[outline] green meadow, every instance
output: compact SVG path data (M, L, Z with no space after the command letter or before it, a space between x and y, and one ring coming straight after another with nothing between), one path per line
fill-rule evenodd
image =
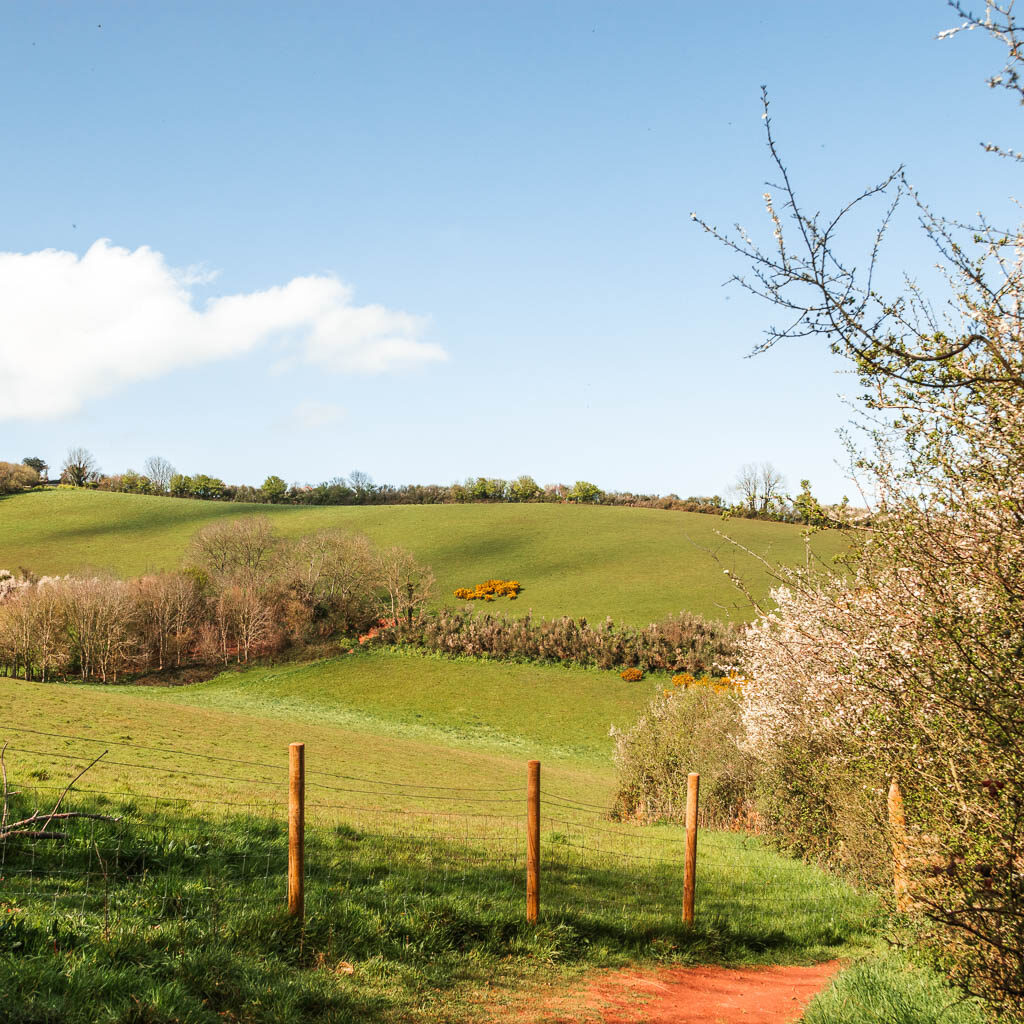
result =
M0 499L0 568L27 568L38 574L64 574L93 569L125 576L179 566L190 537L208 522L255 514L270 516L281 535L298 535L330 527L362 532L379 544L404 546L436 572L438 600L453 603L452 590L494 577L520 580L524 589L516 604L503 601L491 607L519 614L570 615L642 625L682 610L723 621L750 619L754 611L723 570L742 576L757 599L765 598L773 582L762 558L770 565L802 564L807 556L803 529L792 525L659 510L548 504L481 504L424 506L302 507L211 502L82 490L47 490ZM843 534L827 531L811 538L811 556L828 561L847 548Z
M854 962L808 1011L808 1021L979 1024L976 1008L957 1002L936 977L883 950L884 912L876 897L740 833L700 833L696 926L680 924L683 831L616 820L612 726L626 730L642 715L660 682L625 682L613 671L438 657L358 647L318 661L237 667L190 686L103 686L0 679L0 732L11 820L48 808L85 768L62 807L98 816L61 822L65 840L12 838L0 845L0 1017L3 1024L214 1024L220 1022L478 1021L521 1018L534 993L569 986L589 971L634 965L807 963L840 956ZM644 510L527 505L300 509L219 504L60 490L0 501L0 565L52 574L101 568L124 574L177 565L193 531L218 516L268 513L284 535L340 525L413 550L437 572L442 592L491 576L518 577L526 589L512 610L648 621L681 608L726 619L748 616L721 570L744 571L756 593L769 587L768 570L716 535L722 529L772 562L804 558L801 531L771 524ZM301 925L286 913L288 744L306 744L306 915ZM525 923L525 774L532 758L542 762L542 914L536 927ZM813 538L822 558L841 550L841 536Z
M0 972L26 1009L0 1020L124 1021L485 1019L525 986L635 962L801 963L870 949L878 908L874 899L740 835L704 834L696 929L681 926L682 831L623 824L607 817L616 793L609 726L631 726L654 692L651 682L626 683L609 672L426 658L394 651L359 651L319 662L231 671L190 687L107 687L0 680L0 736L17 809L44 807L98 754L104 755L77 784L68 805L119 820L70 822L67 842L7 843L0 900L8 913L0 928ZM306 743L308 907L302 932L285 915L287 744ZM542 922L536 929L524 923L525 767L534 756L542 761Z
M610 806L614 785L610 726L627 727L635 721L654 693L654 683L625 683L615 673L596 670L434 658L398 652L357 648L354 654L301 665L262 666L223 673L203 683L182 687L45 685L0 678L0 731L23 727L148 747L165 747L251 761L277 760L284 767L289 741L305 741L310 766L407 782L428 781L437 785L489 787L519 783L528 758L543 760L546 778L560 794ZM111 783L134 794L165 795L168 781L176 797L209 797L209 784L201 775L193 779L174 757L147 750L148 762L167 768L166 776L135 775L130 769L109 769ZM240 799L270 799L282 794L249 782L238 785L218 782L217 788ZM78 740L55 741L45 748L60 753L87 751ZM89 775L93 782L105 780L108 771L102 763ZM60 757L42 766L48 771L60 771ZM30 755L32 769L41 766L38 756Z

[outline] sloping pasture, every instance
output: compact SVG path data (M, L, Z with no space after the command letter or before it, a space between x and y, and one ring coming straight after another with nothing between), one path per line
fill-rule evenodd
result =
M701 839L697 927L679 924L683 851L680 829L640 827L608 818L615 791L608 726L626 727L643 711L653 683L627 684L607 672L447 661L383 651L358 653L304 666L259 667L183 688L99 687L0 680L0 735L16 813L47 808L77 773L104 754L76 785L66 806L117 819L70 821L67 842L8 841L0 868L7 931L0 927L0 975L26 1013L11 1020L93 1020L99 1007L108 1020L249 1020L472 1019L487 989L632 962L796 962L852 953L870 943L874 902L812 868L783 858L744 836L706 832ZM306 743L307 913L303 931L285 913L287 743ZM535 929L524 922L525 761L542 760L542 920Z
M757 599L764 599L773 582L765 566L726 537L775 565L803 564L807 556L802 528L793 525L646 509L538 504L333 507L315 508L210 502L80 490L50 490L0 499L0 568L27 568L39 574L63 574L95 569L126 576L179 565L191 534L209 522L256 514L269 516L283 535L297 535L332 526L364 533L379 544L404 546L433 568L438 580L437 600L455 604L451 591L492 577L518 579L525 588L516 603L500 600L487 609L547 616L573 615L643 625L682 610L725 622L752 618L752 606L737 591L723 570L742 576ZM828 531L811 538L812 557L830 560L848 546L842 534Z

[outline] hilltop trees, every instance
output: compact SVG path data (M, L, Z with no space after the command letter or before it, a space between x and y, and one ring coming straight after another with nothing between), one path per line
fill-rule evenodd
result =
M356 504L363 504L367 503L371 500L376 489L372 477L368 474L358 470L355 470L350 473L348 480L349 485L354 494Z
M526 502L535 499L542 493L542 489L530 475L521 475L509 485L508 492L509 501Z
M264 481L260 489L263 497L268 503L278 503L284 498L288 490L288 485L280 476L274 475L270 475Z
M97 480L100 474L98 465L92 453L83 447L72 447L68 451L63 462L61 472L61 481L72 486L80 487Z
M736 500L729 502L717 495L680 498L675 492L667 495L604 490L589 481L578 481L571 487L561 482L540 486L534 477L524 474L512 480L495 477L474 477L449 485L425 484L375 484L367 474L355 470L349 478L335 477L315 485L289 484L275 473L267 476L260 487L226 483L223 479L202 473L182 475L165 459L156 455L146 459L142 473L130 468L121 473L101 475L90 452L74 448L64 467L62 481L69 486L86 486L103 491L255 504L326 505L387 505L469 503L474 502L557 503L566 502L693 512L711 515L769 519L781 522L809 522L796 500L784 495L785 479L770 463L748 464L740 471L741 488L732 487ZM844 528L849 516L825 507L817 525ZM30 483L12 485L15 491L38 484L34 477ZM42 459L27 459L25 466L37 464L47 469ZM11 470L7 470L0 487L9 485Z
M48 472L48 464L42 458L36 457L27 457L22 459L22 463L34 470L42 480L45 480Z
M682 511L770 519L783 522L807 521L784 492L785 478L769 463L744 465L737 500L731 503L716 495L681 498L675 493L666 495L604 490L590 481L541 485L527 473L512 480L479 476L449 485L427 484L375 484L367 474L355 470L349 478L335 477L315 485L289 484L275 473L267 476L260 487L226 483L223 479L202 473L182 475L165 459L155 456L146 459L142 474L131 468L121 473L101 476L92 459L90 470L81 460L93 457L83 449L74 450L80 457L64 467L63 483L106 491L241 503L311 505L359 505L436 504L483 502L550 503L571 502ZM843 525L841 517L825 516L822 522L832 526ZM29 460L45 467L42 460Z
M159 494L163 494L168 492L171 480L176 471L173 465L167 460L159 456L152 456L147 458L144 464L144 473L151 483L152 492Z
M0 461L0 495L16 493L39 483L39 475L36 470L25 464L17 464Z
M169 492L172 497L187 497L208 500L217 500L223 497L226 485L221 479L202 474L191 476L175 473L169 479Z
M767 515L784 502L785 478L769 461L758 464L750 463L742 465L732 487L739 497L741 503L750 514Z
M733 487L741 502L752 513L756 512L757 508L759 480L760 476L757 465L751 464L745 464L739 471L734 482Z
M577 503L596 503L600 501L602 494L601 490L594 484L587 481L577 480L573 487L568 493L568 500Z

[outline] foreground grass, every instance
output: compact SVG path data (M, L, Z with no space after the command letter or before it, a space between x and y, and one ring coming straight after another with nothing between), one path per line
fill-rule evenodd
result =
M692 931L678 924L678 860L670 856L623 860L608 850L574 851L565 838L546 836L542 921L532 928L523 919L522 838L374 832L344 823L313 828L307 836L307 916L302 930L284 911L286 837L280 819L149 813L130 801L95 801L82 807L122 817L116 822L72 822L67 843L8 842L3 857L0 909L0 1019L9 1022L142 1022L426 1020L470 1019L477 1014L483 989L632 963L786 963L822 959L861 948L870 936L873 902L807 868L728 836L705 850L703 873L718 890L716 907L698 905L698 924ZM767 912L741 913L748 901L737 889L780 871L788 881ZM35 793L22 792L21 806L35 806Z
M232 672L187 688L102 687L0 680L0 740L8 741L6 764L23 806L44 807L99 753L108 751L78 784L72 798L121 822L78 822L68 843L9 844L0 854L0 990L14 994L0 1009L4 1021L306 1021L469 1019L482 1012L488 985L517 986L593 968L639 962L802 962L855 952L869 945L875 905L841 883L736 835L703 835L697 930L684 932L679 925L683 833L675 828L640 828L606 820L615 788L608 725L627 727L644 708L655 683L629 684L601 671L438 660L377 650L306 665ZM286 743L299 738L307 747L307 922L301 935L283 911L286 855ZM524 760L542 758L543 920L537 929L524 925Z
M69 843L0 848L0 1000L0 1022L71 1022L471 1020L503 1002L493 994L632 963L788 963L863 955L877 946L875 903L842 883L738 835L701 833L696 931L678 927L682 861L681 830L615 824L604 817L615 793L608 725L630 726L658 683L625 684L613 672L433 659L408 653L362 651L321 662L227 672L205 683L185 688L104 687L0 680L0 742L9 741L6 765L24 805L45 807L98 753L109 751L78 784L72 798L123 821L78 824ZM898 960L865 960L843 973L808 1021L977 1024L968 1007L945 1013L955 996L928 975L902 969ZM286 853L286 745L293 739L307 743L308 892L305 933L283 913ZM523 761L542 758L543 920L537 929L524 926Z
M191 534L208 523L249 514L269 515L283 535L296 535L331 526L363 532L382 545L400 545L411 550L437 573L439 599L453 604L452 590L493 577L519 579L525 588L518 601L489 604L486 609L547 616L574 615L643 625L682 610L723 621L749 619L753 612L722 571L742 574L754 595L764 599L772 582L765 567L717 535L722 531L774 564L800 564L805 558L803 531L797 526L746 520L723 521L715 516L644 509L528 504L306 508L209 502L79 490L51 490L0 499L0 569L25 567L37 573L60 574L96 569L128 575L178 566ZM842 534L824 532L813 539L814 550L826 560L846 547Z
M806 1024L982 1024L987 1019L981 1006L950 987L933 971L915 964L909 956L890 954L869 957L841 972L830 987L812 1001L801 1020Z

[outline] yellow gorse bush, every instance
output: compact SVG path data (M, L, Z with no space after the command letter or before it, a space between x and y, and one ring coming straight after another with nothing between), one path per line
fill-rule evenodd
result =
M644 673L641 669L633 667L634 668L628 668L620 673L620 678L628 682L636 682L643 679Z
M473 588L458 588L454 591L454 595L457 599L469 601L474 600L492 601L497 597L508 596L512 601L516 599L521 588L520 583L516 580L489 579Z
M731 673L725 677L717 677L705 674L700 676L695 676L688 671L672 676L673 687L677 689L688 689L692 687L710 687L717 693L742 693L744 680L735 673ZM664 690L665 697L669 696L674 691Z

